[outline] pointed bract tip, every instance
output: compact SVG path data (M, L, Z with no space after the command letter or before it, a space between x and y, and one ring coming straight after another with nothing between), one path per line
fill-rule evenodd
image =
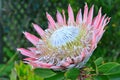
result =
M59 11L60 10L57 10L57 14Z
M85 3L85 7L87 7L88 6L86 2Z
M72 9L71 5L69 3L68 8L68 10Z
M50 15L48 14L50 13L46 12L46 16Z
M111 18L112 17L108 17L108 24L109 22Z
M88 6L86 2L84 8L84 9L88 9Z
M112 17L109 17L109 21L111 18Z
M46 14L47 18L49 15L49 13L47 11Z
M33 23L32 22L33 27L37 26L37 24Z
M62 9L62 13L65 13L64 9Z
M94 5L92 5L92 8L94 8Z
M21 32L25 35L26 31Z
M68 7L71 7L70 3L69 5L68 3Z
M60 13L58 9L57 12L58 15Z
M105 17L106 17L106 14L102 15Z
M25 35L29 32L24 31L23 30L23 34Z
M99 8L99 13L101 13L102 9L102 7Z
M63 9L62 11L63 17L65 15L65 11Z
M33 27L35 24L36 23L32 23Z
M17 48L17 51L21 51L21 48Z

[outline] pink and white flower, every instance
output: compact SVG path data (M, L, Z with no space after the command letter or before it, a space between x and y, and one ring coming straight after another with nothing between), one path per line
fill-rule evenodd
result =
M104 27L109 23L110 19L109 17L106 17L106 15L102 15L100 7L98 14L94 19L93 17L94 5L91 7L89 11L88 12L88 8L87 4L85 4L83 16L80 8L80 10L79 10L75 21L73 11L70 5L68 7L68 19L67 21L64 13L64 9L62 12L62 15L58 10L56 16L57 17L57 21L54 21L50 14L46 13L46 14L48 21L48 27L45 31L40 27L36 24L33 24L34 29L35 29L40 36L39 38L34 35L27 32L24 32L25 37L36 47L31 47L27 49L23 48L18 48L17 50L21 52L21 54L26 56L29 57L24 59L25 61L26 62L31 65L35 68L48 68L56 70L57 69L65 69L69 68L74 67L80 68L84 66L84 65L88 60L97 46L97 44L101 38L104 32L105 32Z

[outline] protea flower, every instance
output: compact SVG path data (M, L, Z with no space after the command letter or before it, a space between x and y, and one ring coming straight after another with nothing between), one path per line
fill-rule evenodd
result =
M104 32L105 32L104 27L109 23L110 19L111 18L106 17L106 15L103 15L102 17L101 8L99 10L98 14L94 19L93 17L94 5L91 7L89 11L88 12L88 8L87 4L85 4L83 16L80 8L80 10L79 10L75 21L74 18L74 14L72 9L70 5L68 7L68 19L66 22L66 16L65 18L64 9L62 12L62 16L61 14L58 10L56 16L57 17L57 21L55 22L51 16L47 12L46 14L48 21L48 27L45 31L38 26L37 24L33 24L34 27L37 32L40 36L39 38L27 32L24 32L25 37L36 47L31 47L27 49L21 48L16 49L22 53L24 55L29 57L24 59L25 61L26 62L31 65L35 68L44 68L55 69L53 70L59 69L61 70L73 67L79 68L83 67L85 63L86 63L97 46L97 44L101 38Z

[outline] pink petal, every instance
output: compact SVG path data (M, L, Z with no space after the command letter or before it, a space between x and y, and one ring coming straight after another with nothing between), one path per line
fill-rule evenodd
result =
M80 55L81 55L81 60L83 61L86 55L85 56L85 51L83 50Z
M95 22L98 16L94 17L91 25L93 26L94 23L95 25ZM95 28L95 27L94 26L94 28Z
M99 31L96 33L95 34L97 37L101 31L103 31L104 28L106 24L106 21L108 21L107 24L109 23L110 18L106 18L105 20L105 16L107 15L102 16L102 17L99 24L97 30Z
M100 8L96 19L95 20L93 26L96 26L94 27L98 28L98 25L101 19L101 8Z
M36 24L32 23L32 24L34 28L38 33L40 36L44 36L45 33L41 27Z
M48 28L51 28L52 26L49 21L48 23Z
M34 58L26 58L23 60L28 61L36 61L36 59Z
M54 69L62 69L62 67L58 66L52 66L49 68Z
M87 24L91 25L93 16L94 4L90 9L87 20Z
M40 62L32 61L28 63L34 66L32 67L43 68L49 68L54 65L47 63Z
M82 14L81 9L80 9L76 17L76 23L81 23L82 21Z
M61 66L62 66L66 67L70 65L70 63L65 61L63 62L61 62Z
M98 17L96 25L98 26L99 23L101 19L102 14L101 13L101 8L100 8L98 13Z
M56 18L57 16L57 21L59 24L63 24L63 18L59 11L57 11Z
M96 31L98 32L95 32L95 36L96 36L98 42L98 37L100 32L103 31L104 27L103 24L106 14L103 16L102 17L99 24L97 28L95 26L95 31Z
M70 63L73 63L72 59L68 57L67 57L66 61Z
M42 66L50 67L54 64L52 64L40 62L39 65Z
M74 60L75 65L76 64L80 62L81 62L83 57L80 55L74 58L73 57Z
M48 27L54 29L55 27L55 22L51 16L51 15L46 12L46 14L47 18L51 25L51 26Z
M38 38L35 36L27 32L23 32L25 36L33 45L37 45L38 41L39 43L39 38Z
M33 61L28 61L30 62L25 62L27 63L31 65L32 65L33 68L40 68L40 66L36 63Z
M63 17L63 21L66 26L66 21L65 12L66 11L62 10Z
M83 22L86 22L87 21L88 13L88 8L87 3L85 3L84 12L83 18Z
M37 64L32 62L33 61L28 61L30 62L24 62L30 65L34 68L38 68L38 65Z
M34 55L36 54L26 49L22 48L18 48L17 51L20 51L22 55L23 55L33 58L38 58Z
M93 35L91 45L92 43L90 50L91 53L96 47L97 45L97 38L94 32L93 31Z
M90 56L90 51L89 53L87 48L84 48L85 57Z
M69 3L68 10L68 16L69 16L68 20L68 24L70 24L74 22L74 14L72 9Z
M90 44L94 45L96 42L96 36L94 32L93 31L92 43Z
M37 50L37 48L33 47L29 47L28 49L33 52Z
M105 31L106 30L101 30L96 37L97 38L97 42L99 42L99 41L103 35L103 34Z
M104 21L102 26L105 27L109 22L111 18L109 18L107 17Z
M97 28L97 29L101 30L99 29L102 28L103 22L105 18L106 14L103 16L102 17L99 24Z

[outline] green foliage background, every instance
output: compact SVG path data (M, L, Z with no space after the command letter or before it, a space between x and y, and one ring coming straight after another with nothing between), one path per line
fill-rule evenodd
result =
M97 48L94 52L91 59L90 58L89 62L92 62L99 57L103 57L105 61L113 61L118 62L120 63L120 20L120 0L0 0L0 34L2 34L0 37L0 41L1 45L0 50L0 55L3 57L0 57L2 59L0 63L0 79L9 79L9 75L13 67L15 61L18 61L22 59L23 57L15 51L17 47L23 47L32 46L30 42L25 39L22 33L23 31L27 31L34 34L34 35L38 36L33 28L31 23L33 22L38 24L39 25L44 29L48 28L47 27L47 21L45 13L47 12L51 14L55 20L56 12L56 10L59 10L61 12L63 8L66 12L66 16L67 14L67 8L68 4L71 4L76 17L77 11L78 13L79 8L84 8L84 4L86 1L89 7L90 8L94 3L95 9L94 16L96 16L98 11L101 6L102 8L102 13L105 14L105 13L112 18L109 24L106 28L106 31L102 39L99 43Z

